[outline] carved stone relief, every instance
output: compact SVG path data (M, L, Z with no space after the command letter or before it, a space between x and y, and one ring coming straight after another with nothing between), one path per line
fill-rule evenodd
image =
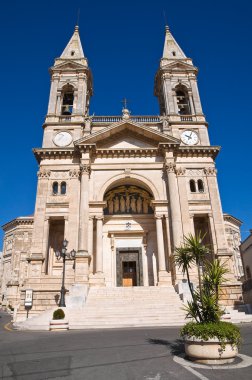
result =
M204 174L203 169L187 169L186 172L187 176L193 177L196 176L202 176Z
M49 179L50 175L51 175L51 171L47 169L40 169L37 173L39 179L43 179L44 178Z
M54 180L55 179L64 179L68 178L68 171L51 171L50 179Z
M107 203L107 206L104 210L104 214L110 214L108 215L117 214L150 214L154 212L151 206L151 201L153 198L150 193L145 190L135 186L126 185L115 188L111 190L106 193L104 198Z

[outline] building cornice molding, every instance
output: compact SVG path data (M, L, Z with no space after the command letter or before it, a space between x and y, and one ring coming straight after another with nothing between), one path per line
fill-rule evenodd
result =
M35 148L34 147L33 152L38 163L39 163L43 160L48 159L60 159L73 158L80 157L79 151L74 148Z
M2 224L2 229L6 232L8 229L16 227L22 225L33 225L34 221L34 217L33 216L30 216L26 217L18 217L10 221L3 225Z
M237 218L232 215L227 213L223 213L224 221L226 221L230 222L238 227L239 227L244 223L239 219Z
M219 147L221 146L191 146L193 147L180 146L176 151L176 155L179 157L210 157L214 159L216 158L221 148Z

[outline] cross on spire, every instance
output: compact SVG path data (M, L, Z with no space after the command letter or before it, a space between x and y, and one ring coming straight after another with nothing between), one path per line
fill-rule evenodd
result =
M126 99L128 98L123 98L121 102L123 103L124 109L127 109L127 103L130 102Z

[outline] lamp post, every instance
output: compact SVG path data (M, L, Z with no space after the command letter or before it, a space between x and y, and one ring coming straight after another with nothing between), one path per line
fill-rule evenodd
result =
M57 260L63 259L63 271L62 280L61 293L59 305L61 307L66 307L65 300L65 266L66 258L73 259L75 258L76 252L74 249L70 252L68 254L67 249L68 241L65 239L64 238L63 245L61 251L56 251L55 253Z

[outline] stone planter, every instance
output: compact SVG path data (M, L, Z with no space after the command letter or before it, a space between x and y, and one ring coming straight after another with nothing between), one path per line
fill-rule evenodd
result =
M69 330L69 322L67 320L63 319L59 320L51 320L49 326L49 330L52 331L65 331Z
M233 362L238 353L238 349L236 345L232 346L231 344L227 342L224 349L222 349L219 340L216 338L209 339L207 342L199 338L193 337L185 337L184 341L185 343L185 351L188 358L193 361L198 363L213 364L220 364L229 363Z

